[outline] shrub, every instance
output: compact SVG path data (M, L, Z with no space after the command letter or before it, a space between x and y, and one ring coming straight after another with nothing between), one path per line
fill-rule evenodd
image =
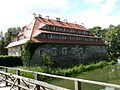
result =
M52 57L52 56L49 55L45 53L42 55L42 64L43 66L52 67L53 63L54 65L54 61Z
M68 69L63 68L65 69L59 68L48 68L47 66L45 67L46 66L42 67L29 67L31 68L25 67L18 67L20 68L29 70L39 72L47 73L55 75L65 76L69 76L80 73L92 70L104 67L108 65L112 65L117 63L114 61L109 61L111 62L105 61L99 61L101 62L94 63L87 65L80 64L80 65L72 67L73 68L66 68ZM34 77L30 74L22 73L23 76L25 76L33 78ZM48 77L40 75L40 80L44 80L48 78Z
M11 67L20 66L24 65L22 63L21 57L13 56L9 56L5 55L7 56L0 56L0 66L4 66Z

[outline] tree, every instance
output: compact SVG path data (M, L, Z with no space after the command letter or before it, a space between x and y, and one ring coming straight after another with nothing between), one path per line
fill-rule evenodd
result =
M111 53L113 57L118 58L120 55L120 26L119 24L116 28L116 32L113 36L113 37L111 41L111 46L110 47Z
M7 32L6 32L4 37L5 47L11 42L11 39L15 37L21 30L21 28L19 27L11 27L13 28L8 28Z
M1 30L0 35L0 55L4 55L8 53L7 52L6 46L10 43L12 38L14 37L20 32L21 28L19 27L15 27L11 28L8 28L7 32L5 34L3 38L3 32Z
M105 34L105 38L104 38L106 42L107 40L107 44L111 45L111 42L114 37L114 36L117 32L117 30L116 26L110 25L108 29L107 27L107 32Z
M5 38L1 37L0 44L0 55L5 55L6 54L4 46L4 39Z
M108 52L108 57L112 58L110 57L116 57L116 54L114 54L119 52L114 49L116 48L118 50L116 47L118 47L119 44L118 43L119 39L118 41L119 38L117 32L118 34L118 30L119 32L120 30L117 29L120 29L120 25L117 26L117 27L113 25L111 25L107 28L102 29L101 27L97 26L90 29L93 33L99 37L104 41L105 41L106 46L107 44Z
M102 37L103 34L101 33L103 32L101 27L100 26L96 26L92 28L91 27L90 31L99 37Z
M3 35L3 33L4 32L0 31L0 39L2 39Z

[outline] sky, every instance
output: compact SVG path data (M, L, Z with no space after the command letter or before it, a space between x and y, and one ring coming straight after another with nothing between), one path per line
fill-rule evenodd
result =
M65 18L69 22L81 24L85 23L84 24L84 26L87 28L91 28L95 26L101 26L102 28L106 28L110 25L116 25L120 24L120 0L0 0L0 31L6 32L8 28L13 27L22 27L30 23L34 18L33 13L40 14L44 17L48 16L52 19L54 19L57 17L58 17L63 21Z

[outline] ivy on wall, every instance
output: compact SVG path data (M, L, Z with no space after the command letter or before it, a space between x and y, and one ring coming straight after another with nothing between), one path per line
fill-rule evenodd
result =
M29 41L28 42L24 44L24 49L22 51L22 57L23 65L26 66L30 66L28 67L32 66L31 60L32 62L32 57L36 49L41 45L46 45L41 43L40 45L40 43L36 43ZM53 60L52 56L45 53L42 55L42 64L41 65L45 66L50 67L54 64L54 60Z
M31 59L33 54L35 50L38 46L38 44L36 43L34 43L30 41L28 41L28 42L24 44L24 49L22 51L22 55L23 65L25 66L29 66L30 68L31 64Z

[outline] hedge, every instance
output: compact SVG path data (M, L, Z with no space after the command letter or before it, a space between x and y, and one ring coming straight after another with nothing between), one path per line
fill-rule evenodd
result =
M71 68L64 69L60 68L52 69L54 68L42 67L38 66L40 67L17 67L19 68L27 70L31 70L32 71L46 73L54 75L57 75L70 77L76 75L80 73L87 72L88 71L97 69L105 67L109 65L113 65L117 63L117 62L113 60L111 61L101 61L96 63L88 64L90 65L85 65L81 64L77 66L75 66ZM24 77L34 78L34 75L30 73L22 72L21 71L21 75L26 76ZM40 75L40 80L46 80L48 77ZM14 73L16 71L11 71L11 73Z
M5 55L7 56L0 56L0 66L5 66L9 67L22 66L23 64L21 58L22 57L13 56L9 56Z

